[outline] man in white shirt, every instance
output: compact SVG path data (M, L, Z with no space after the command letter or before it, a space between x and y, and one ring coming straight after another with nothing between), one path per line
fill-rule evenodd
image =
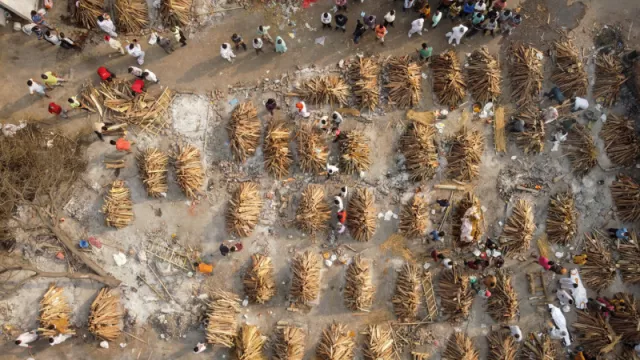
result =
M421 17L412 22L411 24L411 28L408 33L408 37L411 38L411 36L415 33L419 33L417 34L422 35L422 32L424 23L424 19L425 18Z
M262 52L263 52L263 43L262 39L258 38L254 38L252 45L256 52L256 56L257 55Z
M105 35L104 40L105 38L105 42L107 42L111 48L119 52L123 55L125 55L125 51L121 44L121 42L117 40L112 38L109 35Z
M53 33L49 30L48 29L45 33L44 38L45 40L53 45L58 46L61 44L61 41L57 34Z
M468 30L468 27L465 26L461 24L451 29L453 30L445 35L449 38L448 43L451 44L455 40L456 44L454 44L454 46L459 45L461 39Z
M135 38L132 43L127 46L127 52L132 56L136 58L139 65L143 65L144 61L145 53L146 52L142 51L141 46L137 41Z
M38 336L37 332L35 330L27 332L20 334L16 340L15 339L15 344L22 347L30 347L29 344L37 340Z
M143 78L143 70L139 68L133 66L129 66L131 67L128 67L128 72L138 78Z
M206 350L207 347L206 346L204 343L197 343L197 345L193 348L194 353L200 353Z
M395 15L395 10L391 10L391 11L384 15L384 26L387 27L389 26L394 27Z
M329 27L327 28L332 29L332 24L331 26L332 18L332 17L330 13L326 12L322 14L321 15L321 21L323 25L323 29Z
M230 44L224 42L221 46L220 50L220 54L222 58L230 62L234 62L233 61L232 59L236 57L231 48Z
M522 335L521 329L516 325L512 326L508 326L509 329L511 333L511 336L517 341L515 342L520 342L523 340Z
M151 82L158 83L159 81L157 77L153 72L146 68L142 74L142 77L146 80Z
M30 94L32 95L35 93L48 98L50 97L46 92L45 87L41 84L38 83L32 79L29 79L27 82L29 89Z
M105 14L98 16L97 21L97 23L98 27L110 36L115 38L118 36L116 32L116 28L109 15L105 13Z
M61 343L65 341L69 338L72 337L72 334L64 334L60 333L60 334L54 337L50 337L49 340L50 347Z

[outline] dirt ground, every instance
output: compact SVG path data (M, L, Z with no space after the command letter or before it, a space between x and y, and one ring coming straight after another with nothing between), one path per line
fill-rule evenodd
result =
M270 339L279 320L302 326L308 332L305 359L312 359L323 328L333 321L341 321L357 333L357 359L361 359L365 325L394 319L391 299L403 258L379 247L398 227L397 217L383 218L388 211L397 214L420 185L433 209L429 219L435 228L444 216L434 202L451 194L431 187L448 179L442 167L433 180L420 184L409 183L397 145L406 123L405 112L385 106L360 118L346 117L344 128L363 130L371 141L373 165L362 177L340 175L334 179L304 174L294 165L291 181L277 181L264 172L262 150L242 165L233 161L225 127L236 102L253 101L264 124L269 117L262 105L269 97L277 97L284 115L293 112L294 98L282 96L300 79L338 69L338 62L360 54L381 56L412 54L426 40L438 54L448 48L444 34L452 29L450 21L443 19L438 27L408 40L406 34L415 15L401 13L401 2L364 0L350 4L348 34L320 28L319 14L332 8L333 1L321 0L308 9L299 9L285 22L286 11L279 5L254 5L249 9L230 10L202 18L189 31L189 45L170 55L141 41L147 52L144 67L156 72L161 84L151 86L150 93L158 93L166 86L178 93L169 111L170 127L158 136L132 131L138 149L154 146L172 153L177 143L191 143L202 149L207 178L205 196L197 202L188 201L176 184L174 171L170 171L167 198L148 199L133 154L127 156L127 167L118 174L131 189L135 218L132 225L118 231L106 227L100 210L108 185L117 177L112 170L105 170L102 161L114 149L106 142L96 141L90 127L97 117L76 114L64 122L51 118L46 111L48 100L29 95L25 81L49 69L69 78L68 84L51 92L52 99L62 104L87 81L97 83L96 68L103 65L126 79L126 67L136 64L134 58L114 54L95 31L81 53L70 53L30 36L0 28L0 100L0 120L14 122L24 119L62 128L69 135L82 134L88 142L86 157L89 165L65 210L68 216L62 227L80 240L94 235L106 245L92 252L91 257L123 283L120 288L126 313L124 337L103 350L86 328L89 307L101 285L85 281L58 281L73 308L79 336L52 348L43 339L29 350L12 345L12 335L37 327L38 303L49 282L42 279L30 282L10 297L0 300L0 321L4 326L0 349L4 359L159 359L197 359L202 355L219 359L235 356L227 349L216 348L199 355L191 353L194 344L204 339L204 330L198 321L205 308L204 285L218 286L244 296L241 279L253 253L264 252L273 258L278 287L276 296L265 305L244 306L240 320L257 326ZM526 198L535 204L536 235L543 235L549 196L566 189L576 195L580 234L594 228L618 227L608 188L615 175L598 139L600 165L583 178L573 177L563 151L551 152L550 142L542 155L525 155L510 138L506 154L495 154L491 126L480 120L467 120L465 125L481 131L487 138L479 178L472 184L485 209L486 236L497 238L516 198ZM504 57L511 41L527 41L545 52L565 28L584 51L593 84L593 37L604 25L621 27L629 48L640 45L640 24L632 25L640 15L636 0L623 0L611 3L594 0L509 0L509 7L520 7L525 21L510 37L474 36L455 48L460 58L483 45L502 59L505 84L501 104L513 113ZM376 209L380 214L373 240L364 244L344 234L331 245L322 234L315 237L299 232L292 224L301 192L309 183L320 183L331 196L343 185L368 187L374 190ZM375 293L373 311L364 316L350 312L343 304L344 265L323 266L320 300L309 312L287 312L291 272L289 268L293 255L309 249L315 252L329 251L351 257L357 253L373 262ZM242 239L245 249L224 259L217 248L226 238L224 215L231 192L246 179L258 182L266 203L259 223L252 236ZM416 349L432 353L437 360L453 330L467 331L485 359L488 351L486 336L495 323L485 311L486 301L476 296L470 320L456 326L443 321L423 326L426 341ZM266 53L256 56L252 49L236 52L237 58L231 65L219 56L219 45L236 32L251 40L259 23L272 25L271 36L282 35L290 50L285 54ZM545 310L530 304L525 273L540 268L529 261L508 259L505 267L512 273L520 302L519 325L525 333L540 331L548 320ZM138 256L152 242L200 251L204 260L215 264L213 276L193 275L149 255L145 263ZM53 259L59 245L52 239L35 238L32 233L18 232L16 253L51 271L66 271L67 263ZM349 36L361 11L382 17L391 7L398 11L395 27L390 29L385 46L380 45L369 32L356 47ZM510 199L499 196L497 184L507 169L523 176L509 180L545 184L538 194L515 192ZM431 88L431 72L424 66L423 96L417 111L438 110ZM460 109L449 114L437 142L442 143L463 125ZM138 276L144 276L157 290L162 287L148 268L153 266L176 301L161 300ZM422 266L432 246L419 239L407 241L407 245ZM571 267L570 255L580 251L581 236L570 248L554 248ZM603 295L625 290L638 294L638 288L626 286L619 279ZM60 5L52 14L66 34L75 31L59 19L66 11ZM118 267L112 257L120 251L127 255L127 263ZM550 59L545 57L545 89L549 88ZM313 116L330 113L330 107L311 107ZM442 270L431 261L430 268L436 279ZM33 217L26 211L18 212L25 221ZM625 112L624 101L611 112ZM466 253L456 253L457 262L469 257ZM602 124L598 121L591 130L595 136ZM452 239L447 236L444 247L453 247ZM570 323L576 319L574 310L567 315ZM638 176L638 169L626 169L627 173ZM314 43L324 35L324 46ZM338 162L335 149L330 163ZM640 229L637 224L623 224L630 228ZM288 118L291 125L302 121ZM461 108L470 110L471 101Z

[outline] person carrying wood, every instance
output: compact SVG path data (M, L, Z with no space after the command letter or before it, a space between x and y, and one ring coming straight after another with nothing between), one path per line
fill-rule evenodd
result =
M108 123L100 121L93 123L94 133L97 135L100 140L104 142L104 136L103 138L104 132L105 132L109 130L109 126L113 125L113 123Z
M69 107L73 110L81 109L89 112L91 111L87 106L78 100L76 96L70 96L72 97L68 98Z
M32 348L29 344L37 340L39 336L36 329L32 331L26 332L19 335L15 342L16 345L23 347Z
M142 72L142 76L145 80L156 83L159 83L159 79L157 78L156 74L149 70L150 69L145 69L143 73Z
M121 55L125 55L125 51L121 44L121 42L115 39L108 35L105 35L104 39L112 49L116 50L116 51L121 53Z

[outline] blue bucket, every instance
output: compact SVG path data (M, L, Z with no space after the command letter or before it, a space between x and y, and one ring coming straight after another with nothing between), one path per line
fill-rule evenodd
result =
M80 248L85 249L89 248L90 244L85 240L80 240L79 245Z

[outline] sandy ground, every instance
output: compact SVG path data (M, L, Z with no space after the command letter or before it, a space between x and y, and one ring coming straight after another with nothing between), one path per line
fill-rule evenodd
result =
M285 86L314 73L329 70L340 60L359 54L385 56L412 53L425 40L439 53L447 48L444 34L452 28L448 19L419 38L405 36L414 15L399 14L383 48L369 32L356 47L349 36L359 12L374 13L380 18L392 7L400 11L400 2L366 0L350 5L348 34L306 28L319 26L319 14L332 6L324 0L291 16L295 26L276 23L280 9L232 10L191 31L189 46L167 56L158 46L147 50L145 67L153 70L162 81L149 90L158 94L164 85L180 93L170 108L171 126L162 135L134 134L138 149L153 146L172 152L177 142L190 142L203 149L207 175L206 196L197 203L189 203L175 183L175 173L171 171L167 198L149 199L139 177L134 155L128 155L128 167L118 175L131 188L136 219L131 226L118 231L105 227L103 217L99 212L105 192L116 176L103 168L102 160L112 149L88 133L93 119L80 114L61 124L46 114L47 100L29 96L25 80L49 69L68 76L70 82L50 94L61 104L86 81L98 82L94 70L103 64L125 78L127 66L136 64L130 56L114 55L95 33L82 53L71 54L30 37L4 29L0 34L0 78L4 85L0 90L0 118L14 121L25 119L62 126L68 133L86 133L88 168L65 210L69 216L63 227L79 239L95 235L107 245L91 256L122 282L121 291L127 313L126 331L136 337L123 336L124 349L112 342L110 349L102 349L86 329L89 306L101 285L93 283L59 281L74 309L74 322L81 327L78 337L52 349L42 340L31 351L36 359L196 359L190 349L205 336L197 321L203 310L203 300L197 297L207 283L243 294L241 278L253 252L267 252L274 260L279 293L267 304L244 307L241 320L258 325L263 333L271 338L277 321L285 320L307 329L306 358L312 359L323 327L336 319L360 333L366 324L393 319L391 299L402 258L378 248L397 228L397 219L379 220L374 238L369 243L358 243L346 235L337 239L373 262L375 292L374 311L367 316L354 315L343 306L344 266L323 267L320 301L307 313L286 312L291 275L289 265L293 254L307 250L336 250L320 235L314 238L291 226L301 191L309 183L321 183L328 194L336 193L342 184L366 186L375 190L377 212L397 214L416 188L398 166L397 142L403 130L404 112L385 108L365 116L370 123L347 118L345 129L361 129L371 138L373 166L361 179L344 175L334 180L303 174L295 167L292 182L276 181L263 172L261 150L244 164L233 162L225 129L234 100L255 102L263 123L269 118L261 104ZM580 231L620 225L614 218L608 186L616 173L602 171L611 165L603 154L598 167L581 180L568 174L555 184L551 179L569 172L569 164L562 152L550 152L550 143L543 155L527 156L510 140L506 155L494 153L491 127L478 120L466 124L483 132L488 139L481 167L481 176L473 185L486 211L487 237L497 237L513 205L498 195L496 184L501 170L510 169L547 185L537 196L518 193L512 199L523 197L535 203L536 237L543 233L549 195L568 189L575 194L580 215ZM594 1L529 0L521 3L509 1L510 6L521 5L526 21L510 38L476 36L456 48L461 58L483 44L503 58L510 40L527 41L546 51L562 26L569 30L588 55L594 32L606 24L620 24L629 36L628 45L638 45L639 28L630 26L640 13L633 0L618 1L613 5ZM245 251L223 259L217 250L221 240L229 238L223 226L226 203L238 182L250 179L258 181L266 206L254 234L243 240ZM166 268L166 264L150 257L146 264L136 257L150 242L164 242L198 250L216 266L212 277L188 277L185 271ZM476 298L470 320L455 327L444 321L424 327L432 336L419 350L432 352L436 359L453 329L468 331L485 359L487 351L486 335L494 322L484 310L485 300ZM219 57L219 45L235 31L250 39L259 23L272 24L272 35L282 34L289 47L287 54L240 52L232 65ZM0 302L0 321L17 329L31 329L37 325L37 304L48 282L37 280ZM509 259L506 267L514 273L514 285L520 298L520 325L524 331L539 331L546 320L544 311L529 304L525 272L539 269L536 265ZM19 234L18 253L33 259L40 268L63 271L67 264L52 260L56 250L44 247L27 234ZM137 277L143 274L157 289L161 287L147 266L154 266L177 302L163 301ZM437 109L431 89L430 73L426 67L421 110ZM26 359L29 352L6 341L0 348L6 359ZM441 143L461 126L459 110L445 120L445 132L437 137ZM431 247L417 238L407 244L421 264ZM449 192L432 190L425 193L429 201L449 196ZM112 256L121 250L129 260L121 267L116 266ZM421 186L428 189L447 178L442 170L434 179ZM227 349L214 349L213 359L232 356ZM443 214L433 205L432 223L440 224ZM291 111L292 99L278 98L285 111ZM625 289L619 279L605 294ZM506 79L503 103L509 108L509 87ZM579 240L573 249L555 249L567 255L581 245ZM324 47L313 43L319 36L326 36ZM311 108L317 114L330 112L328 107ZM219 98L210 96L216 88L224 94ZM545 72L551 71L551 60L545 59ZM594 125L592 133L597 134L601 124ZM356 253L341 247L348 257ZM359 346L356 357L363 356ZM567 315L572 322L576 313ZM295 40L285 34L295 33Z

